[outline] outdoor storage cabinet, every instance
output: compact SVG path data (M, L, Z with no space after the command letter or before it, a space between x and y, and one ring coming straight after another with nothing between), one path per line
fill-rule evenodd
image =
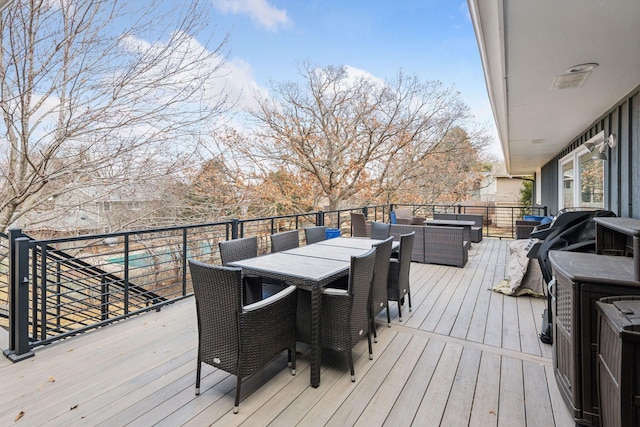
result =
M597 217L593 219L596 224L596 252L600 254L611 255L631 256L634 260L633 280L640 280L640 220L632 218L612 217Z
M628 427L637 426L640 421L640 296L634 297L616 297L604 298L596 303L598 311L598 379L600 419L602 427L615 426Z
M552 289L553 327L553 364L556 381L562 396L576 423L593 426L599 425L599 417L596 367L597 335L597 314L595 304L600 298L619 295L640 295L640 282L633 281L633 260L627 257L609 256L574 252L550 251L549 256L552 266L555 285Z

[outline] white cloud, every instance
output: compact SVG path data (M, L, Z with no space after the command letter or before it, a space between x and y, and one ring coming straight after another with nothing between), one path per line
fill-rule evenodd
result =
M241 110L248 110L256 108L257 104L254 95L256 93L266 96L268 91L257 84L253 78L253 71L250 65L241 59L235 58L226 62L221 73L225 75L226 89L232 99L237 101L236 107Z
M151 75L165 73L165 70L176 69L181 62L195 62L199 58L208 58L197 66L191 66L178 73L165 77L165 81L169 82L178 90L192 82L201 81L205 78L204 86L205 98L200 100L214 105L225 95L228 101L227 107L235 106L235 110L245 110L256 106L255 100L253 96L254 92L262 93L266 91L258 85L253 78L253 70L248 63L240 59L224 59L207 51L205 47L194 38L181 32L180 36L184 39L181 48L146 70L146 74L141 74L138 78L142 81ZM161 52L165 49L165 45L161 43L152 43L130 36L121 37L122 47L130 51L139 53L157 50ZM161 103L166 102L159 93L151 97L157 102ZM214 74L210 74L210 70L216 70ZM171 96L169 92L164 96Z
M212 4L219 12L229 14L239 14L248 15L253 22L266 30L274 32L291 24L291 22L284 9L279 9L272 5L266 0L212 0Z
M350 79L364 79L369 80L377 84L384 85L384 81L367 71L347 65L344 66L344 67Z

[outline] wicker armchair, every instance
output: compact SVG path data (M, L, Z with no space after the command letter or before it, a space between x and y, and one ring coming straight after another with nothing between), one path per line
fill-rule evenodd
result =
M411 310L411 303L409 277L410 272L411 258L415 237L415 232L410 233L400 236L400 246L398 259L391 259L390 262L388 278L388 287L387 292L389 301L397 301L398 305L399 321L402 322L402 315L401 306L406 295L408 302L410 312ZM391 322L389 310L387 306L387 311L388 327Z
M346 351L348 355L351 377L351 382L355 381L355 375L353 363L352 349L365 333L368 339L369 349L369 358L372 359L372 349L368 305L375 260L375 248L360 256L352 256L350 268L348 289L324 288L323 293L321 321L321 344L323 348L328 348L338 351Z
M189 259L189 264L195 297L198 322L198 345L196 383L196 395L200 394L201 364L205 363L236 376L237 380L234 413L238 412L242 379L255 373L263 368L287 349L292 373L295 376L295 319L297 295L295 286L290 286L273 296L257 303L244 306L242 304L241 269L209 265Z
M255 257L257 256L257 236L242 238L218 242L222 265L226 265L232 262ZM244 287L243 300L245 304L250 304L262 299L262 279L257 276L245 276L243 280Z
M426 218L422 217L418 217L414 216L412 210L408 208L397 208L394 212L396 219L396 224L415 225L422 225Z
M307 244L312 244L321 241L326 240L326 226L314 226L312 227L308 227L304 229L306 241Z
M271 235L271 252L279 252L299 247L299 233L297 229L278 233Z
M386 240L390 235L390 224L379 222L370 222L370 237L373 239Z
M387 309L387 317L389 321L388 307L388 277L390 265L390 261L392 250L393 237L388 237L385 241L372 246L376 248L376 253L374 271L374 275L371 287L370 306L370 314L369 318L371 323L371 328L374 338L374 342L377 342L377 333L375 323L375 318L382 310Z
M351 233L352 237L369 237L370 230L365 217L363 213L355 212L350 212L351 220L351 226L352 230Z

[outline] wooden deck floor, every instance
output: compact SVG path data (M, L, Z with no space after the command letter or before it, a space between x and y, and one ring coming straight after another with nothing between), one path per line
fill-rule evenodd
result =
M301 345L296 377L289 374L284 356L244 383L239 415L232 414L235 378L207 366L203 370L202 395L194 396L195 360L197 342L195 307L192 299L61 342L36 350L36 357L14 364L0 357L0 425L94 425L117 426L180 425L315 426L319 425L462 426L570 426L574 425L554 383L550 347L537 339L545 300L528 297L509 297L489 290L504 277L508 249L505 241L489 239L473 245L466 268L412 264L413 313L403 308L404 323L399 323L394 303L392 311L393 326L388 329L382 321L378 324L379 342L374 345L374 361L367 359L365 339L355 348L356 383L350 383L346 355L325 351L320 388L309 387L308 354Z

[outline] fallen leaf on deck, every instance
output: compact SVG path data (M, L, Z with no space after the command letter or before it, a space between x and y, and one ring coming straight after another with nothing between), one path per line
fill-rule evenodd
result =
M18 415L16 416L15 420L16 422L20 420L25 414L24 411L20 411Z
M55 377L51 376L50 375L49 380L50 382L54 382L56 381Z
M77 404L73 406L69 409L72 410L73 410L77 408L78 406L78 404Z

